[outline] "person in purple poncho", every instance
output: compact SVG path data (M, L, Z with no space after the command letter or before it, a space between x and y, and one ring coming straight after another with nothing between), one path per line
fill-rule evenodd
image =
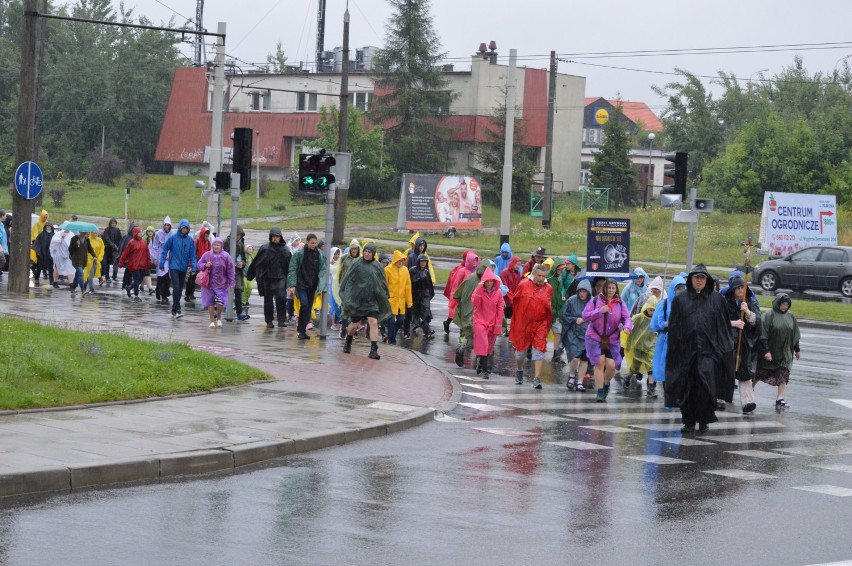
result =
M209 285L202 288L201 293L202 306L208 309L210 320L209 328L222 327L222 311L228 300L228 289L235 287L235 266L232 258L223 248L223 239L216 237L213 242L212 250L204 253L198 262L198 267L209 271Z

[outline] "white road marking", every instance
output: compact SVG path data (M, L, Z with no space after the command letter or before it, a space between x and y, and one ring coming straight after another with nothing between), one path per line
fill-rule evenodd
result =
M382 410L386 410L394 412L407 412L418 409L419 407L391 403L385 402L375 402L368 405L369 408L373 408Z
M812 467L834 471L838 471L848 473L852 473L852 464L826 464L822 465L812 465Z
M753 457L761 459L777 459L789 458L793 457L789 455L779 454L775 452L770 452L758 450L743 450L741 451L725 451L728 453L740 455L742 456Z
M567 394L561 393L528 393L524 392L512 393L492 393L474 392L466 391L465 394L474 397L486 400L530 400L541 399L552 400L565 399Z
M638 420L671 419L675 419L680 423L682 415L678 412L628 412L629 413L609 414L594 413L578 414L566 414L565 416L593 421L606 420ZM723 413L715 415L719 418L729 419L742 418L742 415L731 413Z
M852 409L852 400L842 399L828 399L831 401L835 403L851 409Z
M588 401L582 402L571 402L567 401L563 403L552 402L529 404L522 403L518 404L512 403L505 406L519 409L532 410L564 410L568 411L587 410L609 410L616 411L623 408L628 408L632 409L641 408L648 408L649 405L642 403L595 403L592 398Z
M609 446L590 443L579 441L555 441L547 443L559 446L579 450L612 450L613 448Z
M463 406L473 409L485 412L494 412L507 411L512 409L504 406L473 403L467 403L463 402L458 405Z
M841 497L848 497L852 496L852 489L837 486L827 485L813 485L807 486L792 487L794 489Z
M774 450L779 452L797 455L810 456L818 456L843 455L852 454L852 446L848 445L828 445L830 446L814 447L810 446L806 447L780 448Z
M540 436L540 433L536 432L523 431L519 430L512 429L490 428L474 428L474 430L502 436L514 437L533 436Z
M517 418L519 418L536 421L545 422L567 422L573 420L568 418L551 415L545 415L521 415Z
M743 480L777 479L778 476L759 473L747 470L732 469L728 470L716 469L718 470L703 470L703 473L718 475Z
M578 428L583 428L612 433L639 432L634 429L623 427L607 425L585 425Z
M687 446L714 445L712 443L703 441L685 437L661 437L657 438L652 438L652 440L660 441L666 443Z
M852 374L852 370L846 370L833 367L815 366L802 364L797 362L794 367L801 368L814 369L819 370L823 370L829 372L840 372L845 373Z
M695 463L692 461L674 458L656 455L635 455L631 456L623 456L623 458L638 460L643 462L663 465L678 464L691 464Z
M725 422L723 423L715 423L711 424L711 430L740 429L765 428L783 427L784 425L773 422ZM630 426L641 429L657 431L671 431L680 430L683 424L677 423L666 423L652 424L635 424ZM705 436L704 438L711 438L715 440L717 438Z
M787 432L732 435L712 435L703 437L706 439L724 443L735 444L741 444L767 442L779 442L805 440L836 439L852 438L852 430L843 430L831 433L815 432ZM792 449L779 450L779 451L793 453ZM848 450L852 451L852 447Z

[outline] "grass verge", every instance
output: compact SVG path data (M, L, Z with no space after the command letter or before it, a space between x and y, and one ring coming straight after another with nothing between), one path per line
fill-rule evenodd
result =
M13 410L127 400L207 391L217 388L270 378L267 374L251 366L190 349L187 345L171 343L152 343L110 333L88 333L48 327L34 323L3 317L0 321L0 351L5 353L0 376L0 409Z
M797 299L793 299L792 304L791 311L796 315L797 319L803 319L818 320L845 323L852 323L852 304L847 303L818 301L812 301ZM758 295L759 301L762 307L771 309L775 297L769 296Z

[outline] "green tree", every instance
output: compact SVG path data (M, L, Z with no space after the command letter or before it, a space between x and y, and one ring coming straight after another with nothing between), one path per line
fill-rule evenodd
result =
M630 134L626 125L621 107L616 105L610 115L609 121L604 125L604 141L595 155L595 160L591 167L591 185L597 187L607 187L620 190L618 199L623 203L633 198L638 188L636 173L630 157Z
M368 198L383 200L394 197L398 191L399 184L390 183L396 172L389 164L382 162L382 132L380 128L366 129L364 115L360 110L350 106L348 110L347 141L347 149L352 155L349 193L352 198ZM317 127L322 136L309 143L314 146L323 148L329 151L337 151L339 138L339 108L322 106L320 110L319 122Z
M453 96L438 64L445 54L440 51L440 42L434 30L428 0L388 0L393 12L388 23L385 48L379 50L373 60L375 68L374 75L377 94L370 119L385 126L385 150L398 173L447 173L450 166L448 132L445 123Z
M282 42L279 40L276 45L276 51L267 55L266 59L267 65L263 67L266 72L280 73L284 72L288 58L282 48Z
M474 150L474 154L477 166L470 168L471 173L480 178L484 200L500 206L502 197L503 170L505 153L505 131L507 116L505 102L505 88L502 88L502 101L492 113L492 124L485 129L485 142L477 144ZM522 146L525 135L524 122L516 117L514 121L512 168L512 208L525 211L529 206L529 191L534 178L540 172L534 160L534 148Z
M674 151L685 151L689 153L689 177L697 182L701 179L704 166L724 149L724 128L718 117L717 103L705 87L700 78L682 69L676 68L675 71L683 78L682 82L671 82L662 87L653 86L651 90L667 99L667 107L662 113L662 121L666 129L667 149Z

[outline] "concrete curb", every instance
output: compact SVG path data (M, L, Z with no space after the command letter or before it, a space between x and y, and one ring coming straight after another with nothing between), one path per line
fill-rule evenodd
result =
M844 332L852 332L852 324L838 322L807 319L797 319L799 326L806 328L813 328Z
M36 469L24 472L0 475L0 498L46 493L67 492L87 488L119 485L140 482L158 482L185 476L199 476L213 473L234 472L241 468L283 457L396 433L421 425L434 419L436 410L430 408L413 409L405 418L388 421L377 420L367 426L348 430L333 430L275 441L268 441L131 460Z

